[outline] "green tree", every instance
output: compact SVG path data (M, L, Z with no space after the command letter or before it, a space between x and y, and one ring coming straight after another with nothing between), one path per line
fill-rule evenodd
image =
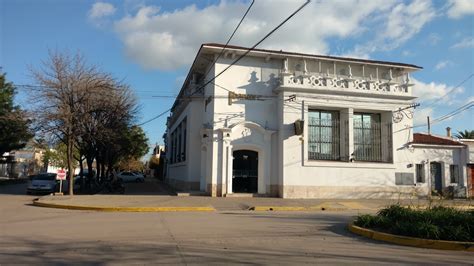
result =
M29 121L26 117L25 112L20 109L20 107L14 104L14 97L16 93L16 89L12 83L6 81L6 76L4 73L0 73L0 157L3 153L22 148L26 145L27 141L33 137L28 126Z
M60 142L56 145L55 145L53 149L47 149L43 158L43 163L52 165L59 168L66 169L68 165L67 152L67 145L62 142ZM78 151L77 149L73 149L73 153L74 157L78 157ZM76 162L74 162L72 166L76 166Z
M462 131L457 131L459 132L455 134L455 137L459 139L474 139L474 130L466 130Z

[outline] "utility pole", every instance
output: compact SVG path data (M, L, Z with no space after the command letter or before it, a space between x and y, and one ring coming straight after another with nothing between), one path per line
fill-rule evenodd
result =
M431 135L430 119L430 118L431 117L427 116L427 120L428 134Z

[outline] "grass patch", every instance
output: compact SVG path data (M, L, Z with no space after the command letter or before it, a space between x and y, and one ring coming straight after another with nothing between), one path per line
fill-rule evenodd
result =
M456 241L474 242L474 211L459 210L454 208L448 207L438 206L425 209L415 209L408 207L403 207L399 205L392 205L381 210L375 215L359 215L354 222L355 225L366 228L373 229L393 234L428 239Z

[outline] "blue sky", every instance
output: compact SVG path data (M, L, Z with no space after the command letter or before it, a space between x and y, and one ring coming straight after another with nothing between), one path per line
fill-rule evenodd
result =
M119 79L123 79L134 88L141 107L140 121L144 121L170 108L173 98L153 98L152 95L176 95L200 45L204 42L225 42L249 4L249 1L163 1L129 0L121 1L9 0L0 0L0 64L8 79L16 84L36 84L29 75L28 65L37 66L48 57L48 49L81 51L90 63L96 64ZM389 1L335 1L321 0L313 2L260 47L298 52L359 57L416 64L425 68L412 76L416 85L414 89L422 106L416 109L415 124L423 123L427 114L435 119L473 100L473 77L457 89L453 88L474 72L474 1ZM259 1L255 3L232 43L237 45L251 46L304 1ZM474 128L474 107L452 118L433 125L433 133L445 134L445 127L450 126L455 131ZM165 125L166 115L143 126L151 143L161 143ZM16 101L27 109L24 92L20 91ZM414 131L426 131L425 126ZM452 90L445 98L437 99Z

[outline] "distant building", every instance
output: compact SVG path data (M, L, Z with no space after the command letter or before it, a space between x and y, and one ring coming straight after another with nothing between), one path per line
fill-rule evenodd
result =
M290 198L401 198L416 196L428 196L431 190L430 183L414 179L422 161L427 162L423 155L432 151L414 139L411 129L413 125L412 116L402 113L399 108L409 110L415 98L409 74L422 68L415 65L401 63L316 55L270 50L254 49L233 66L234 61L246 52L246 47L228 46L222 56L218 58L224 46L219 44L203 44L199 50L168 118L165 139L167 161L166 182L181 190L203 191L212 196L230 196L241 193ZM464 168L462 159L456 159L458 149L462 150L464 146L448 145L447 150L452 151L453 161L445 162L445 166L446 176L457 178L456 189L463 190L467 184L465 175L450 175L446 169L458 164L459 171ZM432 160L422 166L426 173L431 165ZM415 160L412 153L421 154Z
M8 153L3 156L0 162L0 176L5 176L10 177L21 178L41 172L46 172L46 168L43 161L45 151L46 150L30 146L28 146L23 149L19 150L14 150Z

